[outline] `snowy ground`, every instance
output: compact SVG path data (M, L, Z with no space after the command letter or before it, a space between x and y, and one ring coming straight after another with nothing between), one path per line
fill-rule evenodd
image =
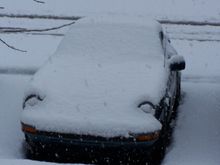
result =
M0 127L1 132L0 141L0 158L19 158L23 157L22 152L22 143L21 143L23 138L22 134L20 131L19 118L21 110L21 102L23 98L22 94L24 90L26 84L29 77L25 76L21 76L1 75L0 78L0 87L1 95L0 106L1 104L0 119L1 122Z
M38 15L45 15L80 16L84 16L94 14L101 14L106 13L111 14L115 14L134 15L132 14L141 15L150 15L161 19L184 20L209 21L216 22L220 21L220 10L219 0L186 0L182 1L176 0L138 0L79 0L41 0L46 3L36 3L35 1L31 0L13 1L15 0L3 0L0 2L0 6L4 7L4 9L0 9L0 12L6 14L25 14L30 13Z
M187 68L183 74L183 81L182 85L183 95L183 100L179 112L173 136L173 141L162 164L167 165L186 165L193 164L216 165L220 164L220 127L219 123L220 115L220 68L219 64L220 58L220 26L194 26L172 25L164 25L164 28L170 36L173 44L179 53L185 57L187 64ZM3 33L0 28L0 37L10 44L22 49L27 50L27 53L23 53L12 50L0 43L1 54L0 55L0 73L5 73L0 75L0 142L0 164L8 164L13 165L21 164L46 165L52 163L47 163L24 160L24 156L22 152L22 144L23 136L20 130L20 120L21 104L24 90L30 77L22 74L33 74L55 50L67 28L57 30L43 33L45 35L27 33L23 34L9 34ZM218 0L212 0L208 1L202 0L188 0L181 2L176 0L158 1L150 0L148 10L146 10L144 0L139 0L138 2L121 0L119 1L114 0L110 2L98 0L94 3L83 0L79 1L73 0L65 0L65 3L58 0L45 0L45 4L39 4L30 0L24 0L21 2L10 0L4 0L0 4L5 9L0 9L0 14L24 14L28 13L46 15L72 16L92 14L96 13L124 14L128 15L133 12L138 15L157 15L158 19L185 20L220 22L219 16L220 6ZM71 20L17 19L0 17L0 27L22 27L31 29L40 28L47 28L57 26L71 22ZM157 9L159 1L163 8ZM10 73L20 73L15 75L7 75ZM71 2L73 5L65 5ZM98 1L99 7L96 6Z
M0 55L1 60L0 63L0 73L9 72L7 73L22 72L29 73L31 74L37 70L44 62L55 50L66 31L67 31L68 27L65 27L61 29L39 33L40 32L16 33L5 33L4 30L10 30L10 28L22 28L31 30L36 29L45 29L53 27L58 27L62 25L69 23L73 21L57 20L28 19L24 19L8 18L0 17L1 26L0 33L1 38L9 44L14 46L20 49L28 51L24 53L24 52L15 51L6 47L6 46L0 43L0 49L4 50Z
M219 65L220 57L219 51L220 47L220 42L213 39L219 37L219 29L211 27L190 27L171 27L166 30L171 31L171 38L175 38L172 42L180 54L185 56L187 67L183 74L182 85L183 97L182 104L179 108L179 112L175 129L173 136L173 142L169 148L163 164L166 165L192 165L196 164L205 165L216 165L220 164L220 160L219 156L220 150L220 127L219 123L220 115L220 106L219 102L220 98L220 69ZM187 33L188 37L185 36Z
M219 152L220 154L220 126L219 122L220 116L220 83L201 82L197 83L193 82L184 82L183 85L184 96L183 99L183 104L179 107L179 111L177 123L174 133L174 140L168 152L163 164L166 165L193 165L197 164L202 165L219 165L220 163Z

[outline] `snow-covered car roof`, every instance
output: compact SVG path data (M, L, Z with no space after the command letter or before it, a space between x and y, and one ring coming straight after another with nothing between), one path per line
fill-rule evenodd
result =
M25 95L34 94L38 95L44 100L33 106L27 106L22 113L21 122L35 126L38 130L66 133L87 134L107 137L118 136L128 136L129 133L143 133L152 132L161 128L160 122L156 120L152 114L148 114L144 112L137 107L139 103L146 100L156 104L160 101L165 91L166 86L167 72L164 66L164 57L159 34L161 27L157 22L142 18L128 19L106 19L101 18L97 19L83 18L74 24L61 42L56 52L40 70L35 75L31 81L30 86Z

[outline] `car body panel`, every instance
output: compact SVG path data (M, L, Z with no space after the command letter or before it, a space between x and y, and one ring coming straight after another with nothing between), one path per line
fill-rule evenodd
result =
M29 89L26 95L35 94L41 95L45 98L35 106L29 106L24 109L21 119L24 123L32 125L41 130L54 132L84 134L93 134L107 137L116 136L129 136L129 133L144 133L156 131L161 129L161 123L151 114L147 114L138 108L139 103L147 100L157 105L166 92L166 83L168 79L168 69L164 65L164 54L159 37L159 33L160 27L157 22L144 24L139 22L135 24L127 22L115 22L111 23L103 21L95 21L90 19L80 21L74 24L58 48L56 52L40 70L36 74L33 78Z
M85 19L74 24L66 35L54 54L34 76L26 93L23 106L24 108L21 117L22 126L28 125L30 129L23 129L28 143L32 148L40 148L45 150L45 146L55 147L55 153L61 146L68 150L76 148L85 151L92 150L90 151L122 150L126 149L136 151L140 149L142 151L150 152L155 144L159 142L160 134L154 139L146 140L142 142L138 141L134 135L141 135L166 131L166 127L169 123L173 113L177 99L179 99L180 72L170 70L169 61L171 57L177 55L175 49L171 46L168 38L163 32L161 26L154 22L140 18L138 18L135 22L128 19L111 20L103 21L103 19ZM155 110L155 114L143 112L139 105L145 103Z

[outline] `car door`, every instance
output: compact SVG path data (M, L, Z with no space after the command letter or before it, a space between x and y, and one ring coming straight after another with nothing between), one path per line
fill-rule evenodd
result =
M164 97L163 100L164 116L163 115L164 119L163 120L167 123L169 123L171 119L173 112L174 112L175 104L177 88L177 79L178 75L177 71L172 71L168 69L169 74L167 84L166 92ZM171 46L169 38L162 32L160 33L160 37L164 53L164 63L165 67L169 68L170 67L165 65L169 65L169 60L172 56L177 55L177 53L173 47Z
M166 91L169 102L168 109L167 117L167 121L170 122L172 115L175 110L175 104L177 92L178 76L178 71L173 71L169 70L169 77L167 87L167 91ZM176 50L172 47L171 43L168 37L165 35L164 39L165 53L165 57L167 61L173 56L176 56L177 54Z

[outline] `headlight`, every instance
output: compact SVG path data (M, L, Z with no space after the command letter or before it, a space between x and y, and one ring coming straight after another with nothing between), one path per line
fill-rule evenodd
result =
M27 96L24 101L23 104L23 109L27 106L32 106L36 105L39 101L43 101L43 97L42 99L40 96L33 94L28 96Z
M133 136L136 140L138 142L154 141L158 139L160 135L160 131L156 131L152 133L142 134L131 134L131 136Z
M152 103L148 101L145 101L143 102L138 105L138 109L139 108L143 111L147 113L149 113L153 115L155 115L156 109L156 108Z
M160 131L156 131L154 132L143 134L131 134L131 136L133 136L136 140L138 142L150 141L154 141L158 139L160 135ZM149 113L153 115L154 117L157 108L154 104L148 101L143 101L145 102L141 102L138 106L138 108L139 108L143 111L147 113Z

